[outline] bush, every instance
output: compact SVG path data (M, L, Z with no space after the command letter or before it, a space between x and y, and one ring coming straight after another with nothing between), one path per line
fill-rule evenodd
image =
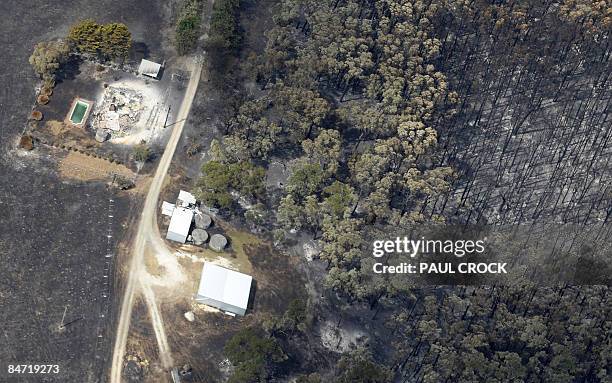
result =
M217 0L214 4L211 20L210 35L208 43L212 48L231 49L236 49L240 46L241 40L240 28L238 22L238 11L240 7L240 0Z
M249 162L243 161L231 164L225 164L218 161L210 161L203 165L202 170L203 175L198 182L198 196L205 204L223 208L229 208L233 200L229 190L235 190L245 196L257 198L262 196L264 191L263 179L265 178L265 170L261 167L255 166Z
M36 121L41 121L43 118L43 113L37 110L33 110L35 111L32 111L30 118Z
M176 25L176 33L175 42L176 48L179 54L183 55L192 51L196 48L200 31L202 4L201 0L187 0L184 5Z
M48 103L49 101L49 97L43 94L42 94L38 96L37 101L39 104L44 105Z
M32 150L33 148L33 139L31 136L27 135L23 135L20 140L19 144L19 148L20 147L27 150Z
M32 54L29 59L29 62L32 66L35 72L43 79L50 82L54 80L58 71L67 60L69 56L70 49L68 44L61 40L56 41L41 42L36 45Z
M53 87L51 87L43 86L41 89L40 94L45 96L50 97L53 93Z
M134 147L133 154L132 154L135 161L142 162L146 162L151 159L152 155L150 148L144 144L139 144Z
M121 23L98 24L93 19L87 19L74 24L71 28L68 35L68 39L77 51L88 54L95 55L102 60L115 59L122 59L126 58L132 43L131 33L126 25Z
M263 332L258 329L252 328L244 328L235 334L226 344L224 348L224 352L235 368L229 380L230 383L245 382L268 381L273 374L274 369L281 363L287 360L288 356L284 352L276 339L266 336Z

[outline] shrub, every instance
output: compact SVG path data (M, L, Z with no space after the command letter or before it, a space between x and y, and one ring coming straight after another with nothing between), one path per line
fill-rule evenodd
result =
M56 40L58 41L41 42L36 45L32 54L29 59L29 61L36 73L43 79L50 81L54 80L59 69L68 60L70 49L68 44L61 40Z
M248 197L259 198L264 192L263 180L265 177L265 170L246 161L230 164L225 164L214 160L208 162L203 165L202 170L203 175L198 183L198 196L205 204L223 208L229 208L232 203L232 197L229 190L235 190Z
M36 121L41 121L43 118L43 113L37 110L33 110L35 111L32 111L30 118Z
M200 14L202 9L202 4L201 0L187 0L184 5L176 25L176 32L175 43L178 53L182 55L193 51L197 45L200 30L201 20Z
M29 135L23 135L20 140L19 144L19 148L20 147L27 150L32 150L33 148L33 138Z
M132 154L135 161L142 162L146 162L151 159L152 155L150 148L144 144L140 144L135 146Z
M45 95L42 94L38 96L37 101L39 104L44 105L48 103L49 101L49 97Z
M238 12L240 5L240 0L217 0L214 5L211 20L210 35L208 43L212 48L231 49L237 49L241 42L240 28L238 22Z
M132 43L132 38L128 28L125 24L119 23L99 24L91 19L86 19L74 24L71 28L68 35L68 39L78 52L94 55L103 60L114 59L122 59L126 58Z
M43 86L41 89L40 94L45 96L50 97L53 93L53 87L51 87Z

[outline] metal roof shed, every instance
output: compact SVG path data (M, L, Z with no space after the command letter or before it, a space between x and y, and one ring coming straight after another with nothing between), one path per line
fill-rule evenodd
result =
M138 72L139 74L158 79L159 73L161 69L162 65L158 63L144 59L142 59Z
M208 305L233 314L244 316L247 309L249 299L252 280L251 276L221 267L205 261L202 271L199 287L196 298L197 302Z
M179 194L177 201L177 205L181 205L183 207L188 207L196 204L196 199L194 195L186 191L180 189Z
M168 229L166 239L171 240L176 242L185 243L187 238L192 221L193 217L193 210L177 207L173 210L170 223Z
M175 205L166 201L163 201L162 204L162 214L168 216L172 216L175 208Z

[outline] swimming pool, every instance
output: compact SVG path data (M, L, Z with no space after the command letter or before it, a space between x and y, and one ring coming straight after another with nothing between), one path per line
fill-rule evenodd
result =
M78 100L77 100L74 107L70 117L70 121L75 124L81 124L83 121L85 115L89 107L89 104L85 102Z

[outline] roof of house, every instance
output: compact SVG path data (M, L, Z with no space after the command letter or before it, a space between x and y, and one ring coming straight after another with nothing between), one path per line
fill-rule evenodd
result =
M246 310L247 309L251 286L252 278L251 276L222 267L205 261L203 268L198 291L198 296L209 298Z
M193 217L193 212L192 210L179 207L176 207L173 211L171 220L168 229L168 234L166 238L176 240L173 238L171 238L171 233L184 237L183 242L186 238L189 232Z
M158 63L144 59L142 59L141 63L138 70L139 74L157 78L161 69L162 65Z

